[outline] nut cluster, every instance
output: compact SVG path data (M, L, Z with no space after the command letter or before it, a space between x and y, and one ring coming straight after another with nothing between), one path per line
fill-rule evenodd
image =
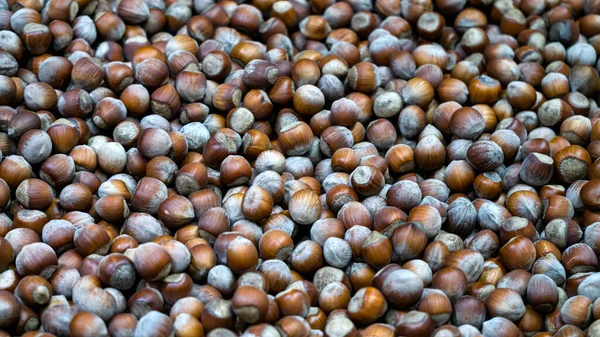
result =
M448 337L600 337L600 59L600 0L150 0L0 0L0 337Z

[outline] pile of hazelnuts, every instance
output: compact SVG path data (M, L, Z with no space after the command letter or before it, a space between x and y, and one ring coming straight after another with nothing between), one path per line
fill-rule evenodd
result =
M600 337L600 0L0 0L0 337Z

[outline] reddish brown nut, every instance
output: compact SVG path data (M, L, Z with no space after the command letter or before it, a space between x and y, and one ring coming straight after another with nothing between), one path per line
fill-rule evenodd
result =
M163 279L169 274L171 267L172 259L166 250L159 245L152 243L145 243L136 248L133 262L136 270L143 278L149 281L154 281Z
M16 297L9 292L5 290L0 290L0 303L2 303L2 308L3 308L0 312L3 318L2 322L0 325L3 328L9 328L18 322L21 310L21 306L19 302Z

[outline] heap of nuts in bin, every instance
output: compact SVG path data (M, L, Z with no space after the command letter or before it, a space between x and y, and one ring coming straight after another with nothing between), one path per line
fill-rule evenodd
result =
M600 337L600 95L600 0L248 0L0 0L0 337L195 337L479 337Z

